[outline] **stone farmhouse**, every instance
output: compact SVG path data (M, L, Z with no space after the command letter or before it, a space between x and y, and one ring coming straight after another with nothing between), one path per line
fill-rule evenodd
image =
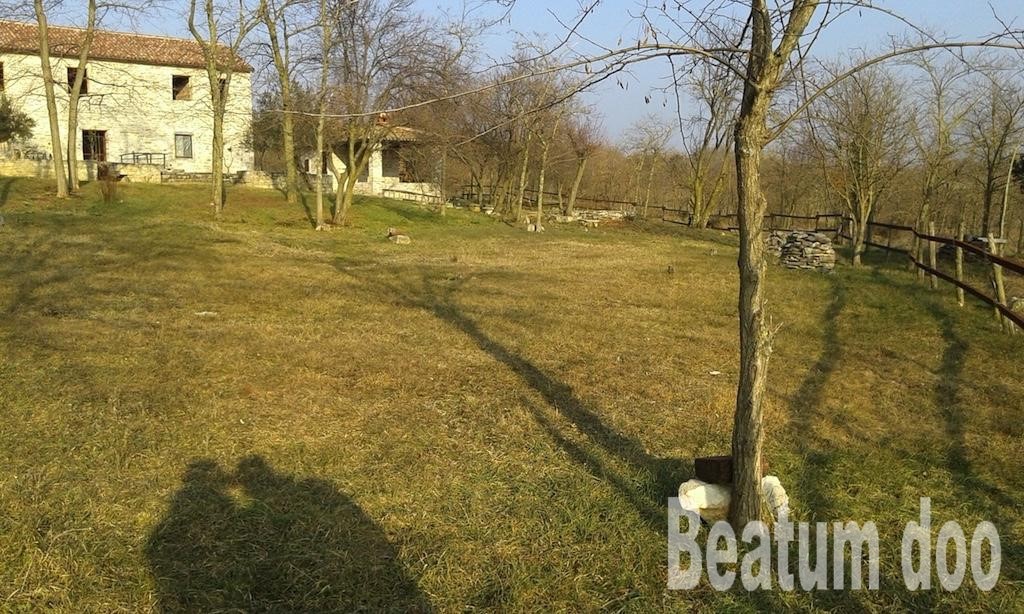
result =
M83 180L94 177L98 163L110 163L133 181L158 181L210 173L212 142L212 116L209 87L201 49L194 40L107 31L96 31L79 102L78 139L79 175ZM24 142L8 143L0 153L0 174L45 176L52 173L51 146L36 24L0 21L0 88L13 105L29 115L35 122L32 136ZM253 168L253 153L245 143L252 116L251 67L237 56L233 61L225 119L225 173L241 176ZM48 30L62 139L66 147L68 92L78 67L78 45L84 32L80 29L50 26Z

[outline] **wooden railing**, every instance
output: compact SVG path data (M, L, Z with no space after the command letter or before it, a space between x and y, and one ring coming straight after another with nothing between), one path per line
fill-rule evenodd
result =
M148 164L153 165L166 166L166 153L139 152L131 152L120 155L120 162L123 164Z
M387 198L392 198L400 200L412 201L430 204L441 204L441 197L435 194L396 189L392 188L384 188L381 195Z
M986 238L989 250L962 239L946 237L936 234L933 224L929 233L921 232L910 226L874 221L867 223L865 245L900 255L906 258L912 267L929 276L931 285L935 289L939 280L952 284L957 290L959 304L963 306L963 293L967 293L992 307L1004 330L1015 332L1014 326L1024 330L1024 315L1015 311L1007 303L1004 274L1008 272L1024 279L1024 264L995 253L997 242L990 237ZM833 233L836 238L853 242L852 231L854 219L838 212L808 216L769 214L765 216L762 230L812 230L818 232ZM990 271L991 294L964 280L963 253L970 253L987 265ZM955 272L951 274L938 269L937 245L951 246L955 255ZM732 232L738 230L738 214L719 214L712 217L708 227ZM916 241L922 242L924 249L910 249L893 245L893 233L904 233L912 247ZM886 230L886 244L873 239L879 229ZM793 228L794 220L808 227ZM926 263L918 254L924 252L929 255ZM686 225L692 225L693 217L688 214ZM665 211L680 212L676 210L663 209L663 220Z
M865 240L866 245L904 256L912 266L931 278L931 284L934 289L937 280L942 280L955 286L958 290L958 302L963 305L963 291L991 306L1007 330L1013 331L1010 324L1024 330L1024 315L1013 310L1007 303L1003 273L1007 272L1024 277L1024 264L994 253L998 244L991 236L985 238L988 250L959 238L944 237L936 234L932 225L929 233L921 232L911 226L869 221L867 227L868 231L879 228L888 230L889 243L884 244L871 240ZM965 252L970 253L987 264L991 271L990 279L994 296L964 281L963 258ZM953 248L955 255L955 271L952 275L938 269L936 245L945 245ZM927 250L916 250L893 246L891 241L894 231L902 233L925 243ZM843 239L852 241L852 236L846 229L853 224L852 218L843 217L843 225L837 234ZM927 251L929 261L923 262L915 252Z

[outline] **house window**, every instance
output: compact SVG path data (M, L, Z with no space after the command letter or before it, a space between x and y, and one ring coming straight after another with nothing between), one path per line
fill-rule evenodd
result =
M4 92L5 87L4 78L3 68L3 64L4 63L0 62L0 93Z
M98 130L82 130L82 159L88 161L106 161L106 131Z
M402 171L402 161L397 146L385 146L382 151L382 177L397 178L401 177Z
M189 159L193 158L193 153L192 134L175 134L175 157L180 158Z
M77 76L78 68L72 67L67 67L67 76L68 80L67 84L69 93L71 91L75 80ZM88 94L88 76L87 69L83 69L83 76L79 95L83 95Z
M227 94L228 83L226 78L219 78L219 85L220 95L223 99Z
M191 91L190 76L174 75L172 77L172 100L191 100Z

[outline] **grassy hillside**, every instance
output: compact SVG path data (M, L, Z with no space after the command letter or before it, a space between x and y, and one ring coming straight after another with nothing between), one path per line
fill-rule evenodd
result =
M665 500L689 474L693 456L727 453L736 374L735 238L659 227L553 228L538 236L476 214L454 212L443 218L405 203L369 199L356 203L352 227L318 233L275 192L233 190L224 220L214 222L201 186L124 186L119 204L102 204L89 187L81 197L58 203L35 181L2 179L0 238L0 610L132 611L380 609L405 610L888 610L899 608L1008 611L1024 607L1024 470L1024 382L1019 374L1024 338L999 335L988 308L956 308L951 291L934 292L897 268L840 269L831 276L771 269L770 307L776 327L767 413L767 463L789 490L798 519L877 521L883 537L882 592L797 594L665 590ZM931 496L935 523L995 521L1003 543L1002 580L994 592L904 593L899 568L899 537L907 520L916 520L920 496ZM414 243L397 247L382 238L389 225L410 233Z

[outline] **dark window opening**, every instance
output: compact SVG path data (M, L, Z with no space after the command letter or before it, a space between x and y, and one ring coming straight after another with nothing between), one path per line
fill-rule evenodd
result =
M220 95L223 99L227 95L228 83L227 78L219 78L219 85Z
M96 161L101 162L106 161L106 131L98 130L82 130L82 159L86 161Z
M397 178L401 176L402 166L402 161L397 147L393 146L385 146L382 151L382 177Z
M77 78L78 68L68 67L67 70L67 77L68 91L71 92L76 78ZM79 96L88 94L88 74L87 69L83 69L83 74L81 86L79 92Z
M328 157L329 153L325 151L321 154L320 175L327 175L329 171L329 159Z
M190 80L190 76L174 75L172 77L172 96L173 100L191 100L192 96Z
M175 157L180 158L189 159L193 158L192 134L175 134Z
M4 63L0 62L0 93L4 92L5 87L4 78L3 68L3 64Z

